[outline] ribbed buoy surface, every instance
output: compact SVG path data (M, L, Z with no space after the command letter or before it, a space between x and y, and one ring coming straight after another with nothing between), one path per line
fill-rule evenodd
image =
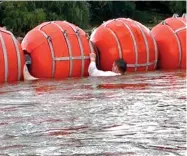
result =
M186 28L187 30L186 21L186 16L184 15L183 17L179 17L176 15L172 16L174 17L168 18L154 27L153 26L152 33L156 41L158 46L159 56L159 60L158 65L160 69L177 69L181 68L182 69L186 69Z
M18 81L23 79L23 68L25 61L23 52L20 44L11 32L6 30L2 28L0 28L0 82L9 82Z
M31 68L31 74L36 77L41 78L58 78L75 77L88 76L88 68L90 60L89 55L90 51L91 53L89 41L87 35L83 30L76 26L66 21L51 21L47 22L41 24L30 31L27 34L23 40L22 44L22 48L27 51L31 57L32 61Z
M136 21L130 19L122 18L117 18L103 23L102 25L95 29L91 36L90 40L91 40L97 49L99 54L99 64L100 69L105 70L112 70L112 65L115 60L119 58L121 58L125 59L127 63L128 71L146 71L153 70L156 68L158 56L157 47L156 43L149 29L140 23Z

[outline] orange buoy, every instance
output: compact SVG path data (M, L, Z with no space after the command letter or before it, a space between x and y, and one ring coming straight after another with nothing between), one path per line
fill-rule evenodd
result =
M51 21L47 22L41 24L33 29L27 33L22 42L22 48L27 51L27 52L31 57L32 62L31 67L31 74L36 77L41 78L60 78L75 77L88 76L88 68L90 61L89 57L89 53L91 52L90 48L91 44L89 44L88 36L83 30L76 26L66 21Z
M159 55L159 60L158 65L160 69L176 69L180 68L182 69L186 69L186 28L187 30L186 23L186 18L184 14L182 17L178 17L175 13L173 16L174 17L168 18L154 27L152 30L153 35L157 43Z
M20 43L19 43L11 32L6 30L2 28L0 28L0 82L11 82L24 79L23 78L23 67L25 62L24 55L23 51L22 51Z
M123 58L127 63L127 71L147 71L154 70L156 67L158 57L157 48L156 42L152 36L151 31L146 27L140 23L136 21L132 20L128 18L117 18L103 23L102 25L95 29L91 36L90 40L97 49L99 54L99 60L100 66L99 64L100 69L105 70L112 70L112 65L115 60L119 58Z

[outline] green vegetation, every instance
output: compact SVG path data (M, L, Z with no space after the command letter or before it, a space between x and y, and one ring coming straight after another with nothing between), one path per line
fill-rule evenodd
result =
M104 21L114 18L121 17L130 18L138 21L144 24L149 25L153 25L168 17L172 16L173 13L177 13L181 15L186 12L186 1L152 1L154 2L146 1L44 1L9 1L0 2L0 25L5 26L10 30L16 35L23 36L30 30L41 23L45 21L60 20L66 20L78 26L83 29L89 29L93 27L98 26Z

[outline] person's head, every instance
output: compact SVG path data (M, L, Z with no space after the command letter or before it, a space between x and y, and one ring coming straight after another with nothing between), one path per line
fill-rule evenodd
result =
M126 72L127 68L127 64L125 60L121 58L117 60L113 63L112 71L116 73L119 73L124 74Z
M23 37L17 37L17 39L20 43L20 45L23 39Z

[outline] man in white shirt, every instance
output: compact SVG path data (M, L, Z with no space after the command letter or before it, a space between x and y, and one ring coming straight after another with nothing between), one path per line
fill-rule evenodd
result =
M127 63L123 60L125 59L120 59L116 60L113 64L112 71L102 71L97 69L96 64L96 57L95 53L90 53L90 64L88 70L89 75L92 76L115 76L122 75L126 72L127 68Z
M113 64L112 71L102 71L97 69L96 64L96 57L95 53L90 53L90 64L88 70L89 76L115 76L122 75L126 72L127 68L127 63L123 60L125 59L120 59L116 60ZM23 71L24 80L36 80L39 79L34 77L29 73L27 65L25 63Z

